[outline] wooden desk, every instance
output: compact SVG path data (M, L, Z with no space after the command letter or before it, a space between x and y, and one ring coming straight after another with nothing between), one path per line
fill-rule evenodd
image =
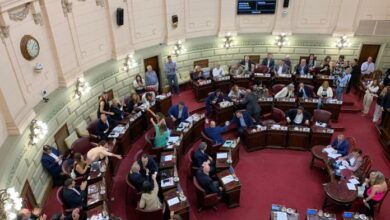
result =
M317 107L319 99L313 98L306 98L308 99L299 98L299 104L303 106L305 110L309 112L313 117L314 113L314 110L318 108Z
M106 187L106 193L108 198L109 198L111 194L112 178L110 171L110 166L109 157L107 157L103 160L96 162L93 163L97 165L92 165L87 179L88 185L90 185L98 182L103 180L104 178L104 182Z
M266 114L271 112L272 110L272 109L274 102L274 98L272 97L266 97L264 98L260 98L259 97L258 102L261 108L261 114Z
M118 145L118 153L122 155L123 158L125 158L127 154L130 150L132 145L131 142L131 134L130 136L131 131L129 128L129 126L125 125L127 126L124 126L125 131L124 133L119 135L116 139L116 145Z
M105 215L109 215L109 210L106 202L105 201L100 205L98 205L93 208L87 210L86 213L88 219L92 219L95 216L99 216L100 214Z
M192 85L193 91L198 102L204 99L208 96L209 93L213 91L213 85L210 79L209 81L203 84L204 83L194 82L193 80Z
M323 149L328 145L316 145L312 147L311 151L312 153L311 168L313 167L316 160L319 160L326 164L328 160L328 157L326 152L323 152Z
M214 89L220 89L224 94L228 94L231 88L232 84L230 80L230 76L226 76L222 78L224 79L212 79L214 85Z
M331 139L334 132L334 129L315 127L317 126L313 126L312 128L311 143L311 147L318 145L323 145L325 146L331 143Z
M156 108L158 112L160 112L166 116L168 116L168 113L169 109L172 105L172 95L170 93L166 94L160 95L156 97Z
M343 216L342 214L343 220L363 220L363 218L360 218L360 216L368 218L366 219L368 220L373 220L373 218L371 217L369 217L363 214L362 216L360 213L348 212L343 212ZM351 217L345 217L347 216L353 216Z
M287 144L287 139L288 127L286 126L280 126L280 129L276 129L271 126L268 126L267 128L267 132L266 143L267 147L274 148L285 148Z
M232 208L237 207L240 205L240 192L241 186L239 181L233 181L226 184L223 183L222 178L226 176L231 175L229 171L230 170L225 170L218 173L217 174L218 180L224 191L224 199L226 200L227 206L228 208Z
M288 137L287 148L291 148L303 150L309 150L310 148L310 129L309 127L301 126L297 126L292 125L288 126Z
M105 183L104 179L88 186L87 189L87 204L88 208L93 208L99 205L103 204L104 201L107 201L107 192Z
M176 188L175 182L173 181L174 173L174 169L172 168L168 168L170 169L165 169L160 171L160 178L161 176L160 185L161 189L163 192L171 189ZM171 177L173 184L168 186L164 186L163 188L162 183L165 180L170 179Z
M307 84L308 84L312 85L314 81L313 78L314 78L313 75L295 75L295 80L296 84L302 83Z
M167 207L169 211L168 213L172 212L173 210L175 214L180 215L183 220L189 220L189 217L190 205L188 201L188 197L185 201L181 201L175 205L169 206L167 201L176 197L178 197L176 190L176 188L174 188L163 193L163 197Z
M262 82L262 84L266 86L270 86L272 83L272 77L270 73L254 73L254 81L258 81Z
M289 208L283 205L280 205L272 204L271 212L270 217L271 220L275 220L279 219L277 217L278 213L283 212L281 213L286 213L287 217L288 220L299 220L299 214L297 211L297 209Z
M188 152L188 151L193 145L201 136L201 132L204 128L205 119L205 115L203 113L202 115L198 114L192 114L187 121L192 121L192 123L188 123L189 128L185 129L180 129L176 128L175 131L183 135L182 142L181 140L182 145L181 147L183 148L181 152L183 155Z
M234 165L235 167L239 160L239 151L240 143L237 143L235 147L231 148L231 153L232 163L233 167ZM221 146L219 150L219 152L229 152L230 148L231 147L227 147Z
M176 162L176 159L172 157L172 159L168 160L164 158L167 156L172 156L174 155L174 151L165 151L161 153L161 157L159 166L161 170L164 169L173 168Z
M143 134L144 130L143 124L144 120L141 112L137 113L136 113L129 116L129 126L131 141L133 143Z
M293 79L291 74L286 74L282 75L275 75L274 82L276 84L285 84L285 85L289 84L293 82Z
M279 98L279 99L275 101L275 107L280 109L285 112L286 112L291 109L293 109L297 107L296 100L295 98Z
M266 144L267 131L266 128L262 130L260 129L256 129L254 132L253 129L245 129L244 133L244 137L243 139L244 143L244 147L247 151L251 152L257 150L265 148Z
M318 213L318 210L316 209L308 209L306 215L306 220L337 220L336 215L333 213L325 213L327 212ZM311 212L310 214L308 213Z
M218 124L222 124L226 122L226 121L230 121L233 116L234 110L234 105L231 105L227 107L222 108L218 103L213 105L214 111L213 111L215 115L217 125Z
M321 86L324 81L328 81L330 86L334 85L333 84L334 78L334 76L330 76L321 74L317 74L315 77L314 81L317 86L317 87Z
M323 109L328 111L332 113L331 120L337 122L338 120L342 105L342 102L340 101L332 102L331 103L329 99L326 103L323 103Z
M248 88L250 80L250 75L248 74L246 74L242 76L233 76L232 78L233 84L235 84L239 86L239 87Z
M341 179L343 180L338 181L334 181L326 184L324 187L325 194L326 194L322 208L323 209L324 209L330 206L330 202L343 206L348 209L349 209L353 202L356 200L357 196L357 190L353 191L349 190L347 186L347 180Z

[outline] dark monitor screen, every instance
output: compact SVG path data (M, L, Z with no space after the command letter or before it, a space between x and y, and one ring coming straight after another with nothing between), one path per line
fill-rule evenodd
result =
M237 10L237 14L273 14L275 13L276 5L276 0L238 0Z

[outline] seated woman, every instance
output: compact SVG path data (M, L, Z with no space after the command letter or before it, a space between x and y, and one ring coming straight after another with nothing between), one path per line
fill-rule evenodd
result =
M139 93L139 95L144 93L145 91L145 83L141 76L138 74L137 74L134 81L133 80L133 85L135 90L138 95Z
M146 210L146 211L159 209L163 206L162 205L158 197L159 187L157 186L159 186L156 180L157 173L152 174L152 179L153 183L152 183L148 180L144 181L143 184L143 191L139 205L139 208Z
M264 88L263 85L261 81L257 80L255 80L252 91L254 92L258 99L259 98L263 98L268 97L268 90L265 86Z
M72 174L71 173L72 178L76 178L78 177L85 176L89 171L90 166L89 165L82 155L79 153L75 153L74 158L74 168Z
M157 148L161 148L166 147L168 138L169 138L169 133L165 120L161 120L160 122L156 123L154 119L152 118L150 119L154 127L155 132L154 147Z
M228 95L228 97L232 99L234 103L235 102L236 102L244 97L244 92L237 86L239 85L233 85Z
M293 83L290 84L286 86L277 93L276 93L274 97L275 99L282 98L290 98L295 97L295 87Z
M120 155L114 154L110 152L109 153L108 144L106 141L103 140L99 142L98 146L91 149L87 152L87 159L88 163L91 163L100 160L104 159L104 158L109 156L111 157L115 157L120 160L123 157Z
M126 103L127 107L126 105L126 112L130 113L134 113L135 112L137 107L141 105L142 103L140 99L139 95L135 94L137 93L133 93L130 95L130 99L128 103Z
M317 108L320 109L322 105L322 103L328 99L332 99L333 97L333 91L331 87L329 86L329 82L325 80L319 88L317 92L317 97L318 95L319 99L318 103Z
M190 73L190 76L193 81L204 80L205 78L203 74L203 71L200 66L196 65L198 66L195 66L194 70Z
M363 168L362 164L363 164L362 150L358 148L354 148L351 153L346 156L338 158L333 166L334 166L335 170L335 174L338 176L342 176L340 174L341 169L339 168L342 166L351 171L357 176L359 176L363 173L360 171L362 167Z
M366 178L364 184L366 188L366 190L364 194L364 197L363 202L366 207L365 214L374 218L374 206L380 202L384 197L388 189L388 184L387 186L386 180L382 172L378 171L371 171L368 179Z

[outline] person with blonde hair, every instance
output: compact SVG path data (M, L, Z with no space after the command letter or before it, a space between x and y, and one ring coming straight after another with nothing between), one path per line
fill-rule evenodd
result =
M377 97L377 93L379 90L378 80L376 79L375 79L366 86L366 91L363 100L363 107L362 116L367 116L368 113L374 97Z
M386 182L386 179L381 171L371 171L368 178L365 179L365 183L366 190L364 194L364 197L363 202L366 207L366 214L372 217L374 217L374 206L380 202L385 196L388 189L388 186Z
M205 79L204 74L203 76L203 71L199 65L196 65L194 69L190 74L191 79L194 81L196 81L200 80Z
M235 102L244 97L244 92L241 90L240 89L238 85L233 85L228 95L228 97L229 97Z
M383 110L382 105L382 103L383 99L386 94L388 90L388 86L384 87L378 96L377 101L376 99L375 110L373 116L373 123L377 123L380 118L381 118Z
M139 164L136 160L132 165L129 173L127 177L129 182L135 187L138 192L142 191L143 182L147 180L149 177L149 172L147 171L145 175L142 175L140 172L141 169Z
M317 109L320 109L322 105L322 103L328 99L332 99L333 97L333 91L331 87L330 88L329 83L328 81L324 81L317 91L317 95L319 98L317 105Z

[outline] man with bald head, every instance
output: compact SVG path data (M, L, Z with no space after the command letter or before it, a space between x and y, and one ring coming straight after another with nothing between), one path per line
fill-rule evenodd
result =
M210 169L209 163L205 162L204 162L201 169L199 169L196 176L199 183L201 187L205 190L206 194L218 193L219 196L221 196L222 192L222 188L219 186L218 181L214 181L210 176Z
M346 156L348 154L349 150L349 143L348 141L343 134L339 134L336 139L332 142L331 146L337 151L337 153L341 154L342 156Z
M212 139L214 144L223 144L224 142L224 138L222 137L222 133L226 131L229 126L229 121L225 122L225 126L217 126L215 121L212 120L209 124L209 127L206 127L204 131L208 138ZM208 120L206 120L206 124L208 124Z

